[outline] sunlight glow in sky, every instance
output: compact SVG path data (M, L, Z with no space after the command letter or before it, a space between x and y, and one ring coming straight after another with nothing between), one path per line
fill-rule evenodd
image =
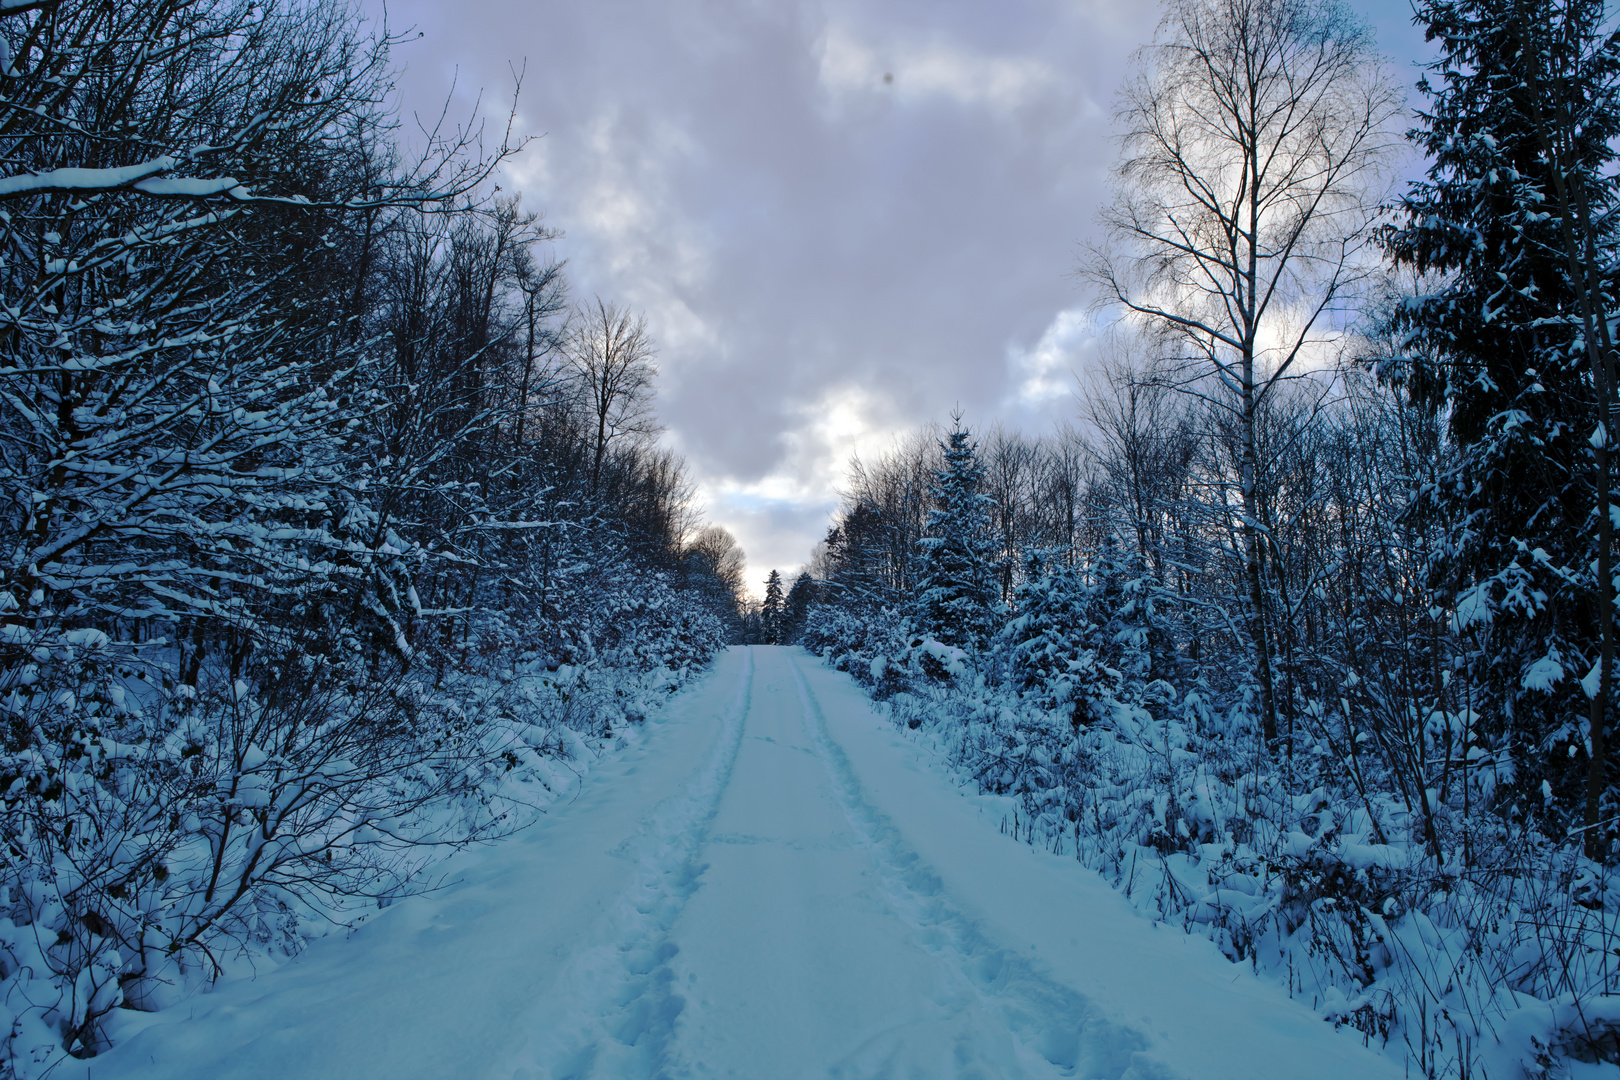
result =
M731 529L747 552L754 592L772 567L794 574L826 530L849 455L882 451L899 432L961 410L974 429L997 423L1039 432L1076 415L1075 384L1097 352L1098 327L1072 269L1107 194L1113 96L1134 50L1151 39L1158 9L1108 0L887 0L696 0L656 4L638 0L396 0L387 6L390 29L422 32L396 49L404 114L436 115L454 86L454 116L470 109L479 91L492 125L503 119L516 69L525 70L516 131L539 136L499 179L564 234L556 246L579 298L599 294L644 310L660 346L659 412L671 444L686 454L709 518ZM1362 5L1403 85L1416 81L1412 63L1427 51L1401 0Z

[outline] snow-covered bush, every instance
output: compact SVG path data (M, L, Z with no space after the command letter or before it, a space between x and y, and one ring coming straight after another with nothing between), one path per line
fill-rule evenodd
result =
M824 656L871 688L895 720L941 747L967 784L1008 800L1006 829L1018 839L1075 857L1111 880L1149 915L1209 936L1232 959L1267 973L1320 1010L1326 1022L1349 1026L1436 1077L1485 1066L1491 1075L1555 1074L1565 1060L1615 1060L1615 994L1620 991L1620 876L1524 827L1478 811L1498 780L1489 755L1474 754L1467 774L1431 775L1429 790L1403 796L1394 732L1364 711L1352 677L1336 709L1308 708L1293 731L1293 753L1280 761L1263 740L1251 688L1211 686L1175 647L1191 633L1188 609L1132 560L1105 544L1091 563L1072 567L1045 555L1031 560L1011 618L983 654L963 662L973 678L930 679L906 656L908 623L892 613L866 624L852 611L816 610L809 621ZM1415 726L1427 761L1455 760L1470 718L1438 716Z
M111 1008L160 1008L248 956L295 953L306 935L352 923L413 888L448 849L518 828L572 785L617 731L644 718L718 650L731 591L700 572L672 585L692 513L680 459L643 441L598 442L554 358L566 295L559 264L535 258L548 233L512 199L480 199L478 186L510 146L477 157L474 133L435 134L414 164L387 142L387 42L368 36L354 11L322 0L165 0L147 5L67 0L0 7L0 115L7 121L0 195L0 1011L0 1077L36 1075L103 1048Z
M1079 568L1054 560L1052 553L1034 553L1030 557L1025 576L1015 595L1016 614L1002 630L995 647L1006 656L1011 689L1026 703L1041 712L1068 708L1073 727L1099 719L1122 688L1123 675L1107 666L1099 655L1107 614L1101 610L1097 592Z
M269 685L252 685L205 664L197 689L165 678L163 665L133 658L96 631L83 631L35 650L0 705L8 736L0 761L5 856L0 868L0 980L0 1059L19 1077L63 1052L90 1055L104 1046L99 1023L111 1008L161 1009L224 971L244 953L294 954L307 934L352 921L410 891L444 850L518 829L574 783L614 729L642 719L714 650L711 637L694 644L671 635L663 656L684 660L682 667L547 667L537 660L516 666L503 681L467 675L430 686L397 662L334 666L302 654Z

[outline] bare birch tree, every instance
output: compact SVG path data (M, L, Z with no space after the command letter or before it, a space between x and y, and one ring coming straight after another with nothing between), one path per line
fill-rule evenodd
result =
M1082 266L1104 305L1117 305L1148 329L1161 333L1168 361L1163 379L1231 414L1239 435L1238 488L1244 586L1265 737L1276 740L1278 711L1272 673L1263 572L1266 539L1257 506L1257 480L1261 473L1256 423L1267 398L1302 360L1335 335L1335 311L1371 261L1363 256L1371 222L1374 188L1393 149L1388 129L1401 100L1382 68L1367 26L1336 0L1172 0L1155 43L1144 50L1120 97L1118 115L1124 129L1113 204L1101 215L1109 239Z
M657 373L654 343L647 329L645 316L633 314L628 308L597 298L577 309L575 330L568 351L570 363L582 387L582 404L595 427L590 490L595 492L600 484L603 460L610 444L624 437L649 436L659 430L652 411L653 384Z

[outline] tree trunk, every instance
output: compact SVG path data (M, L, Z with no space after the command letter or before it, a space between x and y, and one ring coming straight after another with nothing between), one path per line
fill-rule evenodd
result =
M1275 747L1278 737L1278 726L1265 606L1258 521L1256 412L1257 408L1253 387L1253 360L1246 359L1244 365L1245 384L1241 436L1240 481L1244 518L1242 528L1245 551L1245 576L1250 602L1249 627L1255 655L1255 666L1260 688L1260 703L1264 737L1268 747Z

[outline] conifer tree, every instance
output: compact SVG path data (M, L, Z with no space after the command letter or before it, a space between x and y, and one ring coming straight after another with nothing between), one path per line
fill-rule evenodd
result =
M765 644L780 644L784 604L784 597L779 571L772 568L766 582L766 589L761 611L761 633Z
M920 568L916 608L921 630L945 645L976 652L990 634L998 593L985 497L980 494L983 473L970 432L961 426L959 414L943 448L944 462L931 491L936 507L931 511L924 537L918 541Z
M1119 690L1120 674L1105 667L1098 654L1100 627L1094 591L1079 567L1052 558L1051 552L1032 552L1026 561L1025 578L1015 591L1019 614L1005 626L999 639L1007 650L1013 685L1022 697L1047 710L1068 705L1073 725L1078 726L1096 718L1096 702Z
M1426 179L1413 185L1403 202L1404 221L1386 235L1392 257L1440 280L1439 286L1398 309L1392 323L1404 336L1405 354L1384 367L1385 377L1404 384L1415 401L1449 412L1450 434L1460 451L1453 468L1420 494L1419 507L1454 525L1435 574L1436 601L1482 641L1473 661L1501 738L1514 753L1521 793L1549 785L1570 804L1587 776L1588 825L1595 825L1603 778L1606 681L1600 678L1605 622L1612 638L1612 531L1601 508L1612 501L1601 405L1613 406L1613 360L1607 309L1614 282L1615 135L1620 134L1620 45L1607 29L1602 0L1430 0L1417 13L1442 52L1418 87L1430 100L1412 137L1432 162ZM1581 714L1589 716L1589 739L1576 726Z
M784 643L791 643L797 640L804 627L811 605L816 598L816 582L809 572L801 572L787 595L784 609L782 639Z

